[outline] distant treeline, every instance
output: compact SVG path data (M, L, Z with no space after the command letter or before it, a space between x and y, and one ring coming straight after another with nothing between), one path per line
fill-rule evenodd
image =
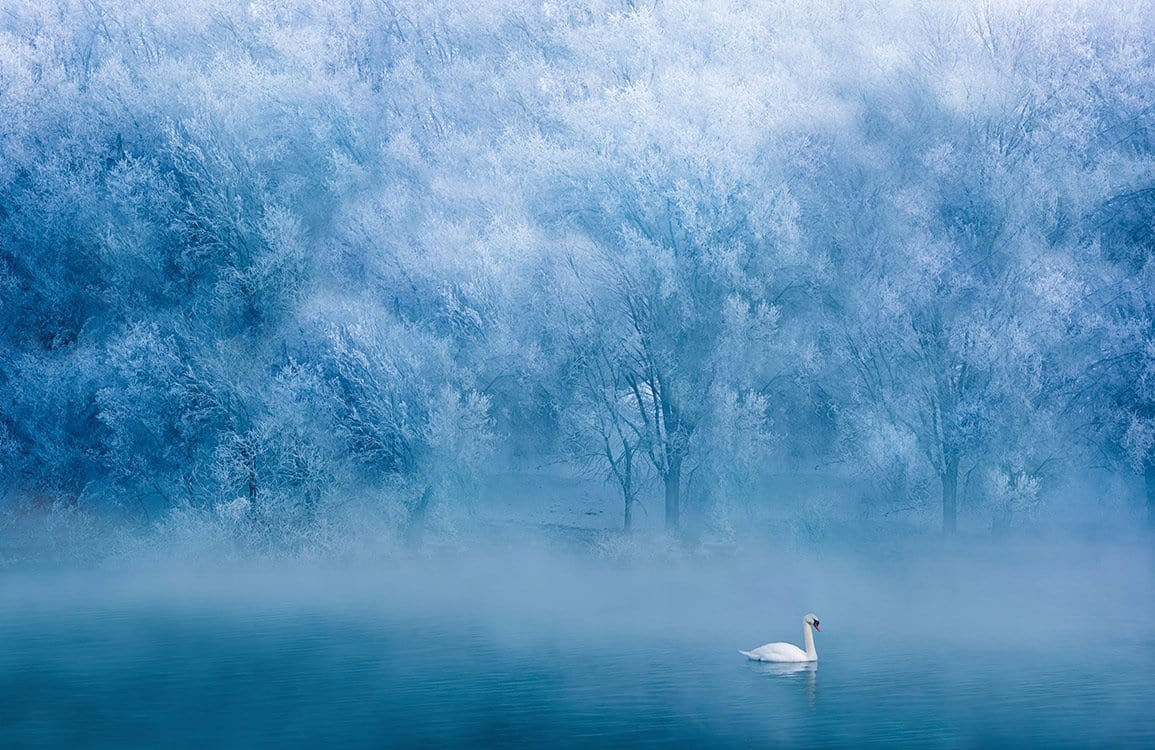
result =
M824 475L855 494L839 512L876 521L927 508L949 533L963 518L998 527L1030 521L1082 474L1109 478L1155 514L1155 7L1150 3L677 1L241 0L11 0L0 13L0 496L3 506L112 509L151 521L163 513L202 511L272 529L313 528L352 496L375 505L415 540L434 511L475 496L491 476L562 461L620 494L627 529L640 499L675 529L687 515L718 528L781 502L780 477Z

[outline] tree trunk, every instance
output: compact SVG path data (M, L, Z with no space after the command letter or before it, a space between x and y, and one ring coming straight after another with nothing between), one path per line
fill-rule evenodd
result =
M1145 492L1149 526L1155 528L1155 459L1150 459L1145 465L1144 478L1145 476Z
M621 475L621 484L623 492L624 506L623 531L628 534L632 529L632 512L634 500L634 493L632 485L632 471L633 451L623 439L625 447L623 454L623 469Z
M246 474L247 496L250 503L250 508L256 507L258 489L257 478L256 456L254 450L252 455L246 457Z
M432 485L428 485L420 497L410 509L406 530L406 541L409 547L415 549L420 547L423 542L427 513L432 501L434 492Z
M677 531L680 525L680 485L681 461L680 457L670 461L669 468L664 477L666 531Z
M959 458L950 456L946 461L945 471L942 475L943 534L952 535L957 531L957 502L958 472Z

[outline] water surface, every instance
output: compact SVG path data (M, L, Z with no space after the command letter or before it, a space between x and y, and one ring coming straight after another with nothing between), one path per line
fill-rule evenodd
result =
M1155 630L1132 610L1116 627L1093 611L1134 592L1079 588L1069 597L1047 589L1043 579L1021 590L976 575L963 587L940 573L904 581L906 592L873 592L874 607L853 598L854 585L809 581L818 600L841 587L840 603L826 602L817 666L784 668L744 661L735 651L768 640L801 640L794 614L778 613L773 597L750 597L737 570L654 577L653 573L544 574L508 567L504 586L484 588L495 574L466 567L456 576L367 575L355 580L317 573L288 584L276 575L231 580L225 596L213 582L196 577L131 584L101 575L6 574L0 625L0 746L37 748L216 747L659 747L836 746L984 747L997 746L1152 746L1155 742ZM951 591L972 600L951 604Z

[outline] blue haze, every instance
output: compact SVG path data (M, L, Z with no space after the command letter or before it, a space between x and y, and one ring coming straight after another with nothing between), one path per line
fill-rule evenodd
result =
M1155 495L1155 6L1145 0L960 2L581 0L255 0L0 0L0 746L309 745L776 745L1152 745L1152 541ZM736 649L791 638L807 610L823 614L822 671L764 673L734 660Z

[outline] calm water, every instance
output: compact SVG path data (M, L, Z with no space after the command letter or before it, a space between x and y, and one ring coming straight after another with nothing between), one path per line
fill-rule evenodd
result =
M98 577L45 581L7 576L0 622L0 748L260 747L618 747L881 746L942 747L1155 745L1155 631L1132 626L1117 638L1077 622L1032 645L1029 637L998 638L998 625L969 639L870 625L888 620L886 603L860 628L845 611L824 612L818 667L789 670L745 661L735 652L764 640L801 639L795 628L746 643L726 610L729 596L703 580L682 587L689 605L668 596L657 617L618 617L624 606L652 607L626 585L619 597L584 600L579 608L519 607L513 598L480 606L489 596L416 597L414 588L360 588L336 595L316 586L299 595L242 586L227 597L206 596L207 584L187 596L164 586L101 590ZM951 621L950 602L944 599L929 607ZM1009 616L1031 618L1036 612L1023 610Z

